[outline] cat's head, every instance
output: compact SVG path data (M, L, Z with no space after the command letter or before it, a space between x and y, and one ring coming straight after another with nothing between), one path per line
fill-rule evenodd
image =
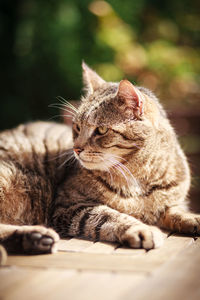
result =
M146 150L155 140L156 131L159 130L159 119L164 116L164 111L153 94L144 88L135 87L132 83L127 80L123 80L118 83L106 82L83 62L83 80L86 92L73 123L74 151L76 157L85 168L107 171L110 167L125 162L129 156L133 156L137 153Z

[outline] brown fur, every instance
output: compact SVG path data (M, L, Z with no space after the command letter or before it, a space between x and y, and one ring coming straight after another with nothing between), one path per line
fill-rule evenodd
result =
M72 109L74 117L73 122L73 141L70 127L53 123L39 122L21 125L15 129L2 132L0 137L0 242L10 251L32 253L44 253L54 251L58 236L53 230L38 225L51 226L61 237L76 236L97 240L116 241L127 244L131 247L149 249L161 246L163 237L159 227L186 233L200 233L200 216L188 212L186 199L190 184L190 174L187 161L164 110L155 96L149 91L143 88L135 87L128 81L124 80L119 83L107 83L83 63L83 78L85 85L86 93L78 110ZM65 109L70 109L66 104Z

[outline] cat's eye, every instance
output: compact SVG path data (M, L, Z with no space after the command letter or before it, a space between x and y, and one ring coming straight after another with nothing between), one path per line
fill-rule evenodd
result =
M108 129L106 126L101 126L96 129L96 130L98 134L103 135L107 133Z

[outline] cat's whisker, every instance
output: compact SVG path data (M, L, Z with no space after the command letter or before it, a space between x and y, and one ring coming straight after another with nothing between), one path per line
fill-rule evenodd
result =
M73 158L75 158L76 160L74 153L72 153L70 157L69 157L67 161L64 162L66 163L72 159Z
M102 160L106 169L106 172L108 172L110 176L111 184L113 184L113 177L111 171L110 164L108 165L106 164L107 160L104 160L102 157Z
M73 105L72 104L72 103L63 98L64 97L58 96L57 99L63 104L71 107L73 110L78 111L76 107Z
M75 116L76 116L76 112L72 110L72 108L71 107L63 106L59 108L62 110L68 112L74 115Z
M63 116L61 115L56 115L52 117L47 120L50 121L56 118L61 118Z
M113 167L119 171L122 175L126 181L129 188L129 182L128 178L124 172L124 171L121 167L121 163L114 159L109 159L111 163L112 162L113 163L112 167Z
M140 147L134 143L135 144L131 144L138 149L141 149L141 147Z
M60 169L65 165L71 165L73 163L68 164L68 162L71 160L67 160L67 162L65 161L57 168ZM72 158L71 157L71 159L72 159Z
M47 120L50 121L56 118L61 118L66 117L64 118L73 120L74 116L70 115L56 115L52 117Z
M92 158L90 159L95 158L96 158L100 159L103 163L106 169L106 172L108 172L110 176L111 184L113 183L113 177L111 173L111 170L108 168L110 168L110 164L108 165L106 164L107 160L106 162L105 158L102 157L100 153L95 153L95 152L93 153L91 155L91 153L87 155L86 153L85 156L85 157Z
M113 184L113 178L110 168L109 170L109 166L108 168L105 164L106 170L109 174L111 183L112 186Z
M73 119L72 120L76 117L71 115L64 115L66 114L63 115L61 116L69 119Z
M61 106L61 110L66 111L74 115L75 116L78 114L70 108L72 107L63 106L62 108Z
M123 160L123 161L127 162L128 161L120 156L113 154L111 154L110 156L112 159L112 157Z
M69 155L70 153L73 154L73 150L71 148L70 150L66 150L64 153L57 155L50 159L48 159L48 161L52 161L62 157L66 155Z
M57 97L57 98L62 104L63 105L69 107L75 112L77 113L78 111L78 109L68 101L62 97L60 96Z
M127 175L129 175L131 180L134 185L136 184L137 186L138 184L135 178L131 172L128 168L129 167L127 167L123 164L114 159L113 158L113 163L117 163L116 164L119 168L123 170L123 174L125 171ZM130 187L130 179L128 183L129 189ZM127 179L127 176L126 177Z
M72 112L76 113L76 111L74 111L74 109L70 106L60 103L53 103L48 106L50 107L55 107L60 108L64 109L62 108L67 108L71 110Z
M49 106L49 107L56 108L60 110L64 111L75 117L76 115L76 113L74 111L70 110L72 108L68 109L64 106L62 106L59 104L52 104L50 105Z
M123 164L120 163L120 165L126 172L127 170L127 172L131 177L134 183L135 183L136 179L135 178L131 172L128 168L129 167L127 167Z
M72 158L72 162L71 160L70 165L75 163L77 160L75 156L73 157Z
M123 164L122 164L119 162L120 167L130 175L131 179L134 184L137 184L137 182L135 178L131 172L128 168L129 167L127 167Z
M107 160L99 155L98 156L101 160L102 160L104 165L106 169L106 172L108 172L110 177L111 184L113 184L113 178L110 168L110 163L109 165L105 164L107 163ZM96 156L98 155L96 154L95 152Z
M132 173L131 172L128 168L129 167L127 167L123 164L117 160L116 161L117 165L118 164L125 170L129 173L129 175L133 177L134 178ZM112 154L111 159L112 157L114 162L115 160L114 156L115 157L115 155L113 155ZM116 156L117 157L122 158L120 156ZM126 162L128 161L124 159Z
M126 180L128 188L129 188L129 181L123 170L119 167L120 166L116 164L112 166L114 168L119 171L120 174L121 172L122 177Z
M107 157L102 157L99 153L95 153L94 151L94 153L86 155L87 157L92 158L98 158L102 160L105 166L107 171L110 175L111 181L112 184L113 182L113 178L112 173L111 171L113 167L116 167L113 164L113 163L118 165L121 163L115 160L115 161L112 160L112 156L110 157L111 159L110 159ZM120 167L120 165L117 169L122 175L126 180L128 184L128 179L124 172ZM124 158L118 157L122 159Z
M61 169L64 165L68 165L68 166L73 164L74 163L76 159L74 155L74 153L72 153L70 157L67 157L69 158L65 160L58 168L59 169Z

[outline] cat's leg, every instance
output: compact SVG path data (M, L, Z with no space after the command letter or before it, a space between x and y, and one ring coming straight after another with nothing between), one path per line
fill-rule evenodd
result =
M35 254L52 253L56 252L56 244L59 239L58 234L54 230L41 226L19 226L3 224L0 224L0 244L2 244L9 253L18 253Z
M149 226L134 218L110 208L105 205L99 205L91 203L72 203L66 205L62 204L57 207L52 218L52 222L51 226L59 233L61 237L74 236L88 238L94 241L102 240L103 241L118 242L129 246L133 248L140 248L149 249L161 247L163 240L163 234L157 227Z
M160 227L174 231L182 233L195 234L200 234L200 215L191 213L184 210L180 207L179 206L175 206L175 207L168 208L165 213L161 217L158 224Z

